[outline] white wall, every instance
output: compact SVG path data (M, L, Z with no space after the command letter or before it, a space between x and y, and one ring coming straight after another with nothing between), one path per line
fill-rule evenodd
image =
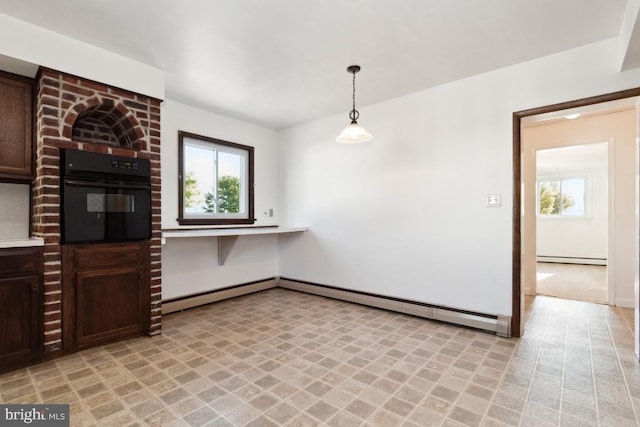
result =
M180 228L176 219L178 215L178 131L182 130L198 134L255 147L255 213L257 226L278 225L278 163L277 132L195 108L167 99L161 106L162 210L162 228ZM272 277L278 275L278 257L277 236L240 236L223 267L217 265L217 238L169 238L162 249L162 260L163 300L179 297ZM265 213L274 208L274 216L270 217Z
M18 184L0 183L0 240L15 240L28 239L30 235L29 228L30 206L30 189L28 184Z
M336 143L335 136L347 122L347 113L312 122L282 132L280 189L283 223L310 226L310 231L293 242L283 242L280 246L280 273L285 277L489 313L511 315L512 233L512 112L639 86L640 70L618 73L617 68L618 39L611 39L580 48L477 76L360 109L362 123L375 137L370 144L349 146ZM502 194L502 207L485 208L486 194Z

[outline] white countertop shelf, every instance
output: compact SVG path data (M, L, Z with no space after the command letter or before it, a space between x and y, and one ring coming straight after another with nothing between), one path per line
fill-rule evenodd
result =
M8 248L29 247L33 247L44 246L44 240L41 238L37 238L33 238L19 239L5 239L7 240L0 239L0 249Z
M170 229L162 230L162 238L177 238L200 237L238 236L245 235L276 234L300 232L304 232L308 231L308 227L267 226L263 227L249 227L227 228L174 229Z
M166 244L166 239L171 238L212 237L216 237L218 241L218 265L223 265L232 249L236 241L239 236L296 233L300 233L308 231L308 227L272 226L267 226L263 227L249 227L227 228L201 228L179 229L168 229L162 230L162 245Z

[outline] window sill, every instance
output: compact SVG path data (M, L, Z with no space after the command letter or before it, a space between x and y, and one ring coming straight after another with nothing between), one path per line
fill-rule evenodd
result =
M213 227L217 226L236 227L241 227L255 224L255 218L223 218L189 217L187 218L177 218L177 221L180 226L196 226Z

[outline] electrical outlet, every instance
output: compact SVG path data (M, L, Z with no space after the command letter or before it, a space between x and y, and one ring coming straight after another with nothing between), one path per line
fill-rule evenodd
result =
M269 210L269 217L273 217L274 213L274 211L271 207Z

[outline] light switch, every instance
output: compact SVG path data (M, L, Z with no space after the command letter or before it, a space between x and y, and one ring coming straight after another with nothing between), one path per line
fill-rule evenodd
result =
M491 195L487 195L486 198L486 206L489 207L500 207L501 205L501 195L497 194L493 194Z

